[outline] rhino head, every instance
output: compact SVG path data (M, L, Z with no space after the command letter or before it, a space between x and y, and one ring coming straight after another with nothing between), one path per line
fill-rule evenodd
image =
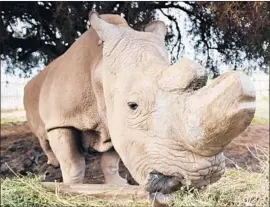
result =
M136 31L127 26L120 27L109 23L100 18L97 13L89 13L90 24L103 42L103 54L101 79L106 109L106 120L113 145L127 168L138 183L143 186L150 192L158 192L164 194L169 194L184 185L188 185L197 188L205 186L218 180L224 172L225 166L225 159L222 152L229 143L250 124L255 112L255 91L251 81L243 72L228 72L216 79L210 84L206 86L206 72L203 67L187 59L183 59L174 65L170 65L165 47L165 41L166 27L163 22L156 21L146 26L144 32Z

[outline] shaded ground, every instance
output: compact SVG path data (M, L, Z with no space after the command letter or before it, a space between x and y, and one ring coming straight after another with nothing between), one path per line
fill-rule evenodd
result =
M15 172L24 175L31 173L39 174L44 176L45 181L62 181L61 173L60 168L54 169L56 168L46 165L47 157L43 152L39 144L38 140L31 132L27 124L23 123L21 124L9 124L1 125L1 145L0 149L1 155L1 162L0 177L7 177L14 176L14 174L9 168L9 167ZM87 168L84 183L104 183L104 178L102 172L99 165L100 159L100 153L91 151L90 153L85 153L86 161ZM124 163L120 163L120 173L122 177L127 178L130 184L135 184L135 182L123 164ZM6 162L8 166L5 164Z
M256 156L260 156L260 149L269 149L269 123L265 124L252 124L242 133L231 142L224 152L224 154L227 158L226 163L227 167L236 167L236 165L254 171L259 172L259 162Z
M40 147L38 140L32 134L26 124L11 124L7 125L1 125L1 174L0 172L1 177L9 177L14 175L8 167L8 166L17 173L25 175L29 172L44 175L44 179L47 181L55 181L53 180L61 181L61 174L60 169L56 169L47 165L46 163L47 159ZM268 148L269 144L269 124L252 124L227 147L224 153L228 158L226 162L228 167L236 167L236 165L249 169L253 171L258 171L258 161L252 154L256 154L256 147ZM100 158L100 154L96 152L88 152L86 156L87 169L85 177L85 183L103 183L103 176L99 166ZM130 183L134 183L134 181L122 163L120 164L120 174L124 177L128 179Z

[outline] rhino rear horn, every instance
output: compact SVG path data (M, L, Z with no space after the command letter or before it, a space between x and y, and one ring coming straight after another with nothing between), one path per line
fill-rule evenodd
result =
M168 69L164 70L158 81L158 85L162 90L172 92L172 91L185 92L197 90L202 87L206 85L207 79L207 73L205 68L195 62L185 58L182 58L179 62L169 67Z
M102 41L107 41L108 39L109 38L115 35L117 35L119 34L119 30L118 30L117 26L114 25L109 23L101 18L97 12L90 12L89 15L89 19L91 26L97 33L99 37Z
M144 29L145 32L151 32L158 35L164 39L167 32L165 23L161 21L154 21L150 23L145 26Z

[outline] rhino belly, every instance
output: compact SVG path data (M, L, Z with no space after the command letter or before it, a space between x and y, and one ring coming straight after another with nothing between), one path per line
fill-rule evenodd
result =
M107 151L113 147L111 140L109 136L107 136L107 133L104 133L92 130L86 130L88 131L83 131L82 134L81 139L82 137L82 145L83 149L87 151L89 148L93 148L95 150L99 152L103 152Z

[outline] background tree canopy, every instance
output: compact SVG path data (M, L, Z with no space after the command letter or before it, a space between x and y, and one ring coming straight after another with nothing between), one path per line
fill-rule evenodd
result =
M144 25L157 18L157 13L160 13L170 20L168 27L168 33L166 37L166 44L171 54L171 61L174 62L179 58L181 52L185 47L182 40L182 30L177 20L183 12L187 17L190 23L186 26L187 34L193 37L195 50L199 54L203 54L203 63L212 73L214 77L219 75L218 63L213 56L213 52L218 53L221 61L227 64L233 65L234 69L242 65L247 61L253 61L263 70L268 73L270 65L270 2L56 2L1 2L1 18L0 22L1 52L1 59L7 64L6 71L10 73L14 72L14 68L19 68L23 74L29 75L34 67L42 62L46 65L54 59L66 51L69 47L81 34L87 30L88 14L90 10L97 10L100 14L107 13L114 13L124 15L130 26L137 30L141 29ZM249 70L253 68L247 67Z

